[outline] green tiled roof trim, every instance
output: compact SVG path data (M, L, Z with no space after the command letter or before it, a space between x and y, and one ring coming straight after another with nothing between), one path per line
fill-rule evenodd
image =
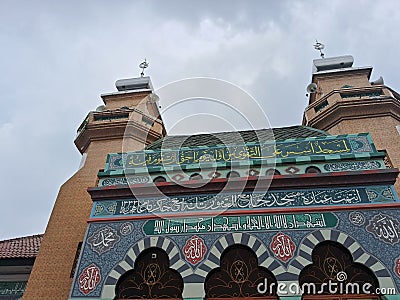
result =
M377 152L368 133L307 138L303 139L292 139L273 142L269 141L257 143L212 147L199 147L191 148L183 147L179 149L147 150L124 153L114 153L108 154L104 173L100 171L99 176L110 175L123 175L124 166L127 174L155 172L177 168L190 169L209 166L224 168L234 165L265 165L303 163L314 161L328 161L346 159L364 159L381 157L385 156L384 152Z
M324 137L329 135L327 132L307 126L291 126L287 127L266 129L228 132L222 132L207 134L202 134L187 136L189 135L169 136L161 138L150 145L145 149L152 150L158 150L162 148L176 149L178 148L187 147L191 148L196 147L213 146L235 144L239 141L242 143L255 143L263 141L297 139L302 139L312 137Z
M273 159L269 160L259 160L248 161L251 164L239 162L240 166L246 167L268 166L272 168L281 165L291 164L302 165L311 165L316 163L331 162L354 160L362 161L363 160L382 159L386 156L386 152L381 151L374 153L366 153L363 155L356 154L320 157L310 157L304 156L295 158L294 162L290 159L277 159L275 165ZM160 167L154 167L129 169L123 170L124 169L117 170L101 171L97 173L99 178L114 176L122 176L132 174L141 174L164 173L183 170L183 171L200 170L199 165L182 165L184 166ZM228 163L216 163L209 168L218 170L230 168ZM202 164L201 169L206 169Z

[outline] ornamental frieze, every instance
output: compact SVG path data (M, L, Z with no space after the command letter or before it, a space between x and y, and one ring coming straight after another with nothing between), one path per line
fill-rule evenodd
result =
M375 161L358 161L342 162L328 163L323 166L324 170L328 172L336 172L349 171L368 170L372 170L381 168L383 164L382 162L377 161L373 160Z
M374 202L394 202L397 200L392 191L390 186L376 186L372 187L345 188L327 189L300 190L280 191L268 191L264 193L257 192L251 193L215 194L199 195L191 195L137 199L102 201L95 202L91 214L91 218L111 218L121 216L133 216L153 214L165 214L202 211L206 210L211 211L236 211L252 209L256 209L288 207L310 207L326 205L343 205L366 204Z
M278 230L285 229L289 230L302 229L318 229L335 227L338 222L338 218L332 213L306 213L302 214L298 213L296 214L281 214L259 215L223 216L209 217L187 218L147 220L143 227L143 232L147 235L181 234L200 233L235 232L252 231L259 231Z
M137 184L142 184L147 183L150 181L149 177L145 176L129 176L125 177L120 177L112 178L100 179L99 182L98 186L108 186L123 185L130 184L128 185Z
M185 149L173 150L167 149L162 151L156 150L148 150L137 152L109 154L105 171L147 167L152 166L168 166L192 164L207 163L221 163L237 161L284 158L303 156L322 156L336 154L345 154L365 152L375 152L368 140L368 136L352 136L337 138L333 137L309 140L293 141L283 141L236 145L190 149Z

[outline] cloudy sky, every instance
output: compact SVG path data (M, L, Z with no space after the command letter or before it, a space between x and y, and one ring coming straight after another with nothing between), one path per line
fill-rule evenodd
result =
M147 1L40 1L0 0L0 141L1 170L0 181L0 239L8 238L44 232L53 205L60 185L77 170L81 157L73 143L77 129L87 113L102 104L100 94L115 91L114 83L118 79L140 76L138 65L145 57L151 63L146 72L151 78L155 89L177 80L194 77L211 77L231 82L252 95L266 113L273 127L300 124L307 101L305 89L311 78L312 59L318 58L318 52L312 48L316 38L324 43L326 57L350 54L354 56L356 66L374 66L372 79L383 76L387 85L399 91L400 47L400 4L397 0L387 1L255 1ZM187 116L187 107L183 106L164 116L167 124L173 124L177 119ZM204 104L201 114L216 113L212 105ZM211 128L201 128L200 121L194 130L201 132ZM230 120L234 128L243 127Z

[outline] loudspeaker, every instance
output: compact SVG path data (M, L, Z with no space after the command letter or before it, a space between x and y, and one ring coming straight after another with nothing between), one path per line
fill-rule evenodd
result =
M384 84L384 81L382 76L380 76L377 80L369 82L372 84L370 85L380 85Z
M308 93L315 93L318 89L318 87L316 83L310 83L307 87L307 89L306 89Z

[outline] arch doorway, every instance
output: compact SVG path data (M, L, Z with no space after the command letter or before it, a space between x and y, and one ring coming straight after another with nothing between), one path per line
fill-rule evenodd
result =
M300 272L299 279L300 287L303 287L303 300L315 300L319 299L338 300L349 300L358 299L371 300L380 299L379 295L373 293L379 286L378 280L373 272L365 266L359 263L354 262L350 252L344 246L339 243L331 241L325 241L315 246L312 255L312 264L306 267Z
M258 260L256 255L249 247L241 245L232 245L222 253L220 261L220 267L212 270L207 276L205 282L205 292L207 300L220 300L224 298L237 298L268 299L278 299L276 295L276 280L273 274L267 269L258 265ZM257 287L261 284L267 283L264 293L260 293Z
M177 271L169 268L169 258L165 251L159 248L153 247L143 251L137 258L135 262L134 269L127 272L121 276L116 285L115 292L115 300L122 299L182 299L183 283L183 279Z

